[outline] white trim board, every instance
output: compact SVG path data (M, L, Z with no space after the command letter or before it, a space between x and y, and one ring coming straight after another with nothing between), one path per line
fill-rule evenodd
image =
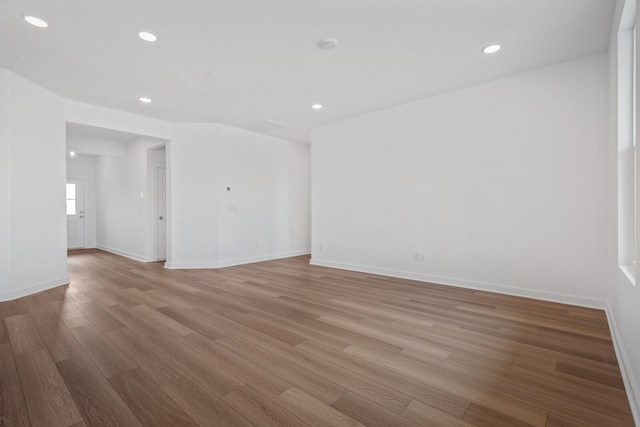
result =
M640 426L640 387L632 375L633 372L628 362L630 360L626 352L623 343L619 339L619 335L615 318L612 314L612 309L608 303L605 311L609 325L610 330L616 355L631 409L636 426Z
M8 292L0 293L0 302L10 301L16 299L40 292L60 286L64 285L68 285L70 281L68 276L64 276L59 278L36 284Z
M151 262L155 262L156 260L149 259L145 259L145 258L139 255L103 246L97 244L96 249L97 249L127 258L137 261L146 263Z
M448 286L454 286L464 288L491 292L546 301L599 309L605 310L606 304L604 300L595 299L557 293L547 292L530 289L517 288L506 285L483 282L417 273L366 266L348 264L329 261L317 260L311 259L310 264L313 265L373 274L419 281Z

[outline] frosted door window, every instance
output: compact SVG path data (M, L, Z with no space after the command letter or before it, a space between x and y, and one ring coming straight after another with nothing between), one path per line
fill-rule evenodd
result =
M66 183L66 209L67 215L76 215L76 184L72 184Z

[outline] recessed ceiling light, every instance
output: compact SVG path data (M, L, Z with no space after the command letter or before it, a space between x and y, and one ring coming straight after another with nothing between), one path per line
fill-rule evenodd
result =
M140 97L139 100L140 102L145 103L150 103L151 101L151 99L146 97Z
M143 31L142 31L138 33L138 36L143 40L150 42L154 42L157 40L157 36L154 34L149 32Z
M73 151L71 151L68 153L70 158L77 158L77 153Z
M337 40L333 38L323 38L325 39L321 39L318 43L318 47L321 49L325 50L329 50L335 48L337 45Z
M487 54L490 54L498 52L501 48L501 46L497 44L493 44L495 45L490 45L483 48L483 52Z
M24 18L28 23L37 27L44 28L48 27L48 23L42 19L34 16L27 15Z
M312 107L314 110L319 110L323 108L324 107L320 104L313 104Z

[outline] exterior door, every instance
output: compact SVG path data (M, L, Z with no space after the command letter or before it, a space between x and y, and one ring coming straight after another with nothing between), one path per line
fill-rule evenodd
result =
M156 195L157 201L157 247L158 260L166 260L166 242L167 238L166 221L166 168L162 167L157 167L157 180L156 178L157 187Z
M67 178L66 187L66 201L67 223L67 245L68 249L84 248L84 183L82 179Z

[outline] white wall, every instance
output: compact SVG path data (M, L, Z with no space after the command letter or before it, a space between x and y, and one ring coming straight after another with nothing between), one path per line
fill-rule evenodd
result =
M597 55L462 89L402 106L316 128L312 134L312 263L419 279L589 305L603 306L605 273L606 164L607 106L607 56ZM413 252L424 253L425 262L413 261Z
M3 125L0 147L4 155L0 186L3 198L0 220L5 228L8 217L9 231L2 231L3 243L0 250L4 260L2 270L6 270L8 258L9 274L3 272L3 282L0 286L0 300L10 299L68 282L66 260L65 180L66 173L64 104L62 98L10 72L3 71L1 82L3 88L0 92L2 108L0 115ZM10 255L5 258L8 241Z
M167 268L197 268L214 267L309 253L309 247L309 150L307 146L222 125L204 124L182 124L174 126L174 133L168 149L168 160L171 210L169 216L171 234L170 249L167 259Z
M216 144L218 137L218 126L214 124L179 124L174 126L172 139L168 146L167 153L169 197L168 226L169 234L167 258L166 267L171 268L196 268L217 267L218 257L218 201L219 185L217 171L219 160L216 151Z
M10 211L10 151L9 128L9 72L0 68L0 300L5 299L7 293L11 292L10 277L11 252L10 250L11 234Z
M124 158L105 156L98 156L96 172L97 216L97 247L106 250L136 259L147 261L153 260L148 243L150 238L148 234L150 217L147 204L151 184L148 181L148 167L147 150L164 142L154 138L141 137L125 144L126 154Z
M78 155L78 158L67 158L67 178L78 178L83 180L84 184L84 248L95 248L97 243L96 235L97 205L97 189L96 174L97 160L96 156L88 155ZM66 149L69 150L69 144Z
M310 253L309 146L263 135L227 126L220 125L219 130L218 168L219 184L217 188L219 196L219 264L224 265ZM226 187L231 187L231 191L226 192Z
M607 232L608 236L607 276L609 308L608 312L613 329L621 366L625 375L625 383L636 421L640 426L640 341L639 337L640 325L640 284L633 285L618 266L618 132L617 127L618 119L617 76L618 72L617 61L617 31L621 13L623 1L619 0L617 4L617 13L614 21L609 51L610 98L609 102L610 124L608 155L608 164L609 168L608 185L609 192ZM640 241L636 234L635 242L636 248L640 248ZM640 191L636 190L636 200L640 200ZM640 81L637 68L636 81ZM635 54L639 57L640 51ZM637 42L636 49L640 46Z
M127 144L122 141L107 140L95 138L68 136L67 141L67 151L73 151L80 154L95 155L101 155L117 157L125 157L127 153Z

